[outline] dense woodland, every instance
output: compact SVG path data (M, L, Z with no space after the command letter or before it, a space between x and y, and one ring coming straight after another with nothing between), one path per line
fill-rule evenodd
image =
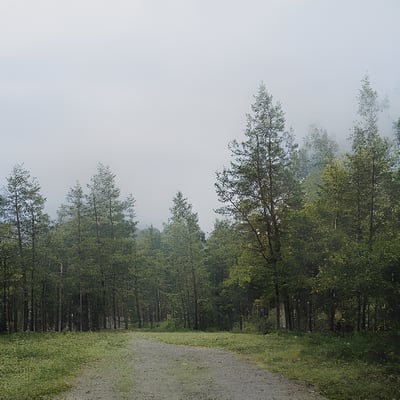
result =
M0 332L86 330L153 327L199 329L244 329L249 326L264 332L277 328L304 331L368 332L400 330L400 119L394 123L394 132L380 132L378 121L381 108L377 94L367 77L362 80L358 97L358 115L349 140L349 151L342 154L335 142L324 129L313 127L302 143L298 144L293 132L286 127L284 111L261 84L248 117L243 140L230 142L231 164L216 174L216 191L221 202L220 217L208 238L202 231L190 201L179 191L171 201L170 217L161 231L153 227L138 230L133 198L122 199L112 169L101 164L88 184L83 186L78 183L69 190L54 221L45 212L45 202L39 183L23 165L15 165L0 196Z

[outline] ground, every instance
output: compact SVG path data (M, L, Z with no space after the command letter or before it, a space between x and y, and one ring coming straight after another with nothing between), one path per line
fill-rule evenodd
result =
M119 351L111 361L100 362L94 367L85 371L83 375L77 379L70 391L60 396L56 400L115 400L119 399L156 400L256 400L323 400L321 396L312 389L293 382L249 363L238 356L221 350L199 347L179 346L142 338L138 336L132 339L127 347Z

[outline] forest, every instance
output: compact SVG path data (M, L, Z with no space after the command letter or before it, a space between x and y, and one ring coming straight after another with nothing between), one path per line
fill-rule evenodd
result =
M189 200L179 190L171 201L170 217L161 230L153 227L138 229L134 197L122 198L111 168L100 163L89 184L76 183L69 191L54 220L47 215L40 184L23 164L17 164L10 173L0 195L0 332L39 331L86 331L106 329L151 328L207 330L245 330L251 328L265 333L277 329L311 332L363 333L398 332L400 327L400 120L393 122L393 132L380 132L379 117L382 105L368 78L364 77L359 92L357 122L350 128L349 150L344 153L323 128L313 127L301 143L286 125L284 110L261 83L246 122L243 140L230 142L231 163L216 173L215 188L221 204L213 231L207 237L201 230L198 216Z

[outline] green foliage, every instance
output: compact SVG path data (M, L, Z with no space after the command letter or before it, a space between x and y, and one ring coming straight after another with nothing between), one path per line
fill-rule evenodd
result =
M281 104L273 102L273 98L267 91L265 86L261 84L252 107L252 114L247 116L247 127L245 133L245 140L240 143L233 141L230 146L232 159L230 167L217 174L216 191L223 206L219 211L234 218L237 222L243 224L253 236L253 248L263 260L264 267L269 273L273 283L275 303L279 305L282 300L287 304L286 277L282 270L282 266L285 262L282 251L282 233L287 227L287 223L291 210L299 208L301 201L301 193L299 184L297 180L298 174L296 166L297 152L292 133L285 130L285 119ZM281 326L280 307L277 307L276 320L277 329Z
M178 325L187 328L192 328L196 330L204 326L207 312L207 296L208 292L207 281L207 272L204 265L204 259L203 242L204 234L202 233L198 224L198 215L192 210L192 206L184 196L179 191L173 200L173 205L171 209L171 217L169 223L165 226L162 237L164 246L165 253L166 267L170 277L170 287L172 288L173 310L172 314Z
M381 107L369 78L364 77L358 96L358 120L353 127L350 153L338 156L338 146L324 129L313 127L298 150L293 133L286 129L283 109L261 84L254 98L242 140L230 143L231 163L217 174L216 190L223 207L218 211L232 219L217 222L208 239L201 230L197 213L180 191L172 200L171 217L160 231L152 227L137 232L133 198L121 199L115 175L108 166L99 165L88 186L74 185L67 194L66 203L60 207L57 221L50 221L44 211L44 201L39 184L21 164L14 168L0 197L0 332L67 330L82 331L124 327L155 328L166 325L181 329L248 329L256 326L262 332L277 328L300 331L379 333L397 331L400 327L400 272L400 190L399 149L380 132L378 120Z
M395 135L395 139L397 144L400 145L400 118L397 119L397 120L393 122L393 128Z
M322 182L322 172L328 164L332 163L336 159L338 152L338 145L333 139L329 137L327 131L321 128L315 126L311 126L309 134L305 138L302 146L299 151L299 175L302 180L302 184L306 201L315 201L317 198L319 188Z
M14 254L7 254L7 251L1 255L3 271L3 294L2 331L8 331L10 325L7 311L7 296L3 296L8 290L13 292L15 300L22 303L20 319L14 317L14 327L22 326L23 330L33 330L37 322L36 299L35 295L37 288L37 276L44 273L40 268L44 265L39 261L42 255L40 250L45 248L40 246L41 239L48 228L48 216L43 212L45 200L40 192L40 187L36 179L31 177L29 172L22 164L15 166L7 180L7 185L4 190L5 194L2 200L0 216L3 222L8 228L8 241L14 243ZM16 272L10 281L8 264L12 265L12 270ZM43 313L40 318L43 320Z

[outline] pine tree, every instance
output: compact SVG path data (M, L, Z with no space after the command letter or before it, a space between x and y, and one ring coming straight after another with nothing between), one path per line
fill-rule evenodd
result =
M220 200L224 205L219 211L224 214L233 216L237 221L245 222L255 237L258 252L262 255L266 268L272 270L275 290L276 320L277 329L281 324L280 307L282 299L287 302L285 290L285 277L282 269L284 262L282 258L282 230L290 209L299 205L299 187L296 177L295 166L293 162L296 158L296 149L291 132L285 131L285 118L281 105L275 102L262 83L252 106L252 114L247 116L246 139L240 143L233 141L230 147L232 155L232 159L230 167L217 174L216 190Z
M192 210L192 206L180 191L173 199L173 205L171 209L171 217L164 231L164 235L167 248L168 261L174 277L175 291L178 297L178 301L176 304L179 310L180 317L183 321L185 327L190 327L196 330L200 328L201 322L201 301L203 297L205 272L202 248L203 248L204 235L199 228L197 214Z
M17 266L21 274L22 310L22 325L24 331L31 330L35 330L35 280L37 249L38 232L40 224L47 219L43 211L45 200L40 193L40 186L35 178L31 178L28 170L21 165L16 165L8 178L4 203L5 220L13 227L14 237L18 250L18 261ZM14 322L16 328L18 325L17 317L18 313L15 313Z

